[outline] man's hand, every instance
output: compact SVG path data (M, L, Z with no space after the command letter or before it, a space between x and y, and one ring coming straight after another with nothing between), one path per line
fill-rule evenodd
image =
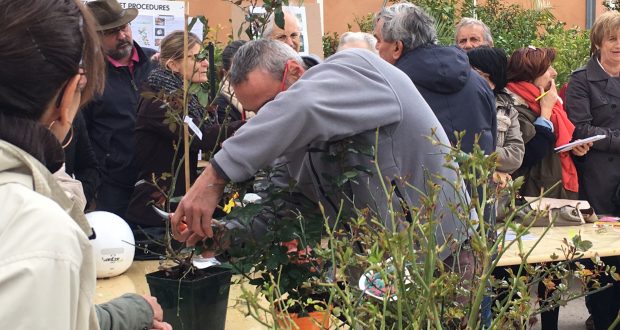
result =
M163 311L156 298L152 296L148 295L143 295L143 298L148 302L151 307L153 311L153 319L152 330L171 330L172 326L166 322L163 322Z
M188 192L182 199L177 208L171 220L172 224L173 236L178 240L182 242L187 242L187 246L193 246L199 241L206 237L212 237L211 221L213 213L223 193L224 187L226 183L217 173L209 163ZM187 227L181 226L182 223L186 223Z

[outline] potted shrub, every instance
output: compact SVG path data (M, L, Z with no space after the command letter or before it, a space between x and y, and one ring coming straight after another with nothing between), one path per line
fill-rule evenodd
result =
M184 248L172 239L168 214L181 197L174 194L180 191L175 189L183 172L186 185L185 190L189 187L190 177L188 161L190 154L189 147L194 139L199 139L200 132L189 129L185 119L190 115L199 128L203 125L207 125L207 120L213 116L208 111L208 85L217 85L216 81L212 80L207 84L193 83L184 78L182 87L171 92L165 89L143 92L142 97L166 112L163 122L173 134L178 134L177 140L171 140L174 154L170 170L163 173L153 174L149 183L158 194L156 200L148 201L164 209L162 218L166 221L163 237L154 238L147 232L142 232L150 239L159 240L152 245L161 246L159 250L160 266L158 271L146 275L151 294L157 298L164 311L165 319L176 329L224 329L225 325L231 276L230 267L217 266L201 269L195 265L195 258L200 256L204 246ZM196 99L205 110L204 115L188 114L188 105L190 97ZM199 61L207 58L207 48L204 41L200 51L196 56ZM218 135L218 139L223 138L226 125L222 125L223 129ZM205 36L208 30L206 19L200 18L205 26ZM203 153L209 157L213 150L204 150ZM210 70L215 71L215 65L211 64ZM187 46L183 52L187 53ZM195 67L195 72L199 69Z
M191 256L189 256L180 264L173 267L167 267L162 265L160 270L146 275L151 295L156 297L164 312L165 321L171 324L174 329L183 329L194 330L207 328L212 329L225 329L226 316L231 278L232 274L230 268L216 266L203 269L197 269L191 263Z
M235 237L227 251L232 268L238 272L256 288L255 292L244 291L250 314L254 315L263 312L274 324L265 323L265 319L256 318L267 325L285 328L316 329L329 328L331 304L327 288L316 284L325 281L331 271L315 251L320 248L324 230L323 218L316 205L299 194L294 192L294 182L287 187L277 187L272 180L280 175L277 168L261 171L256 180L233 186L237 196L243 196L250 189L262 197L258 203L245 203L242 198L237 201L239 205L226 217L237 225L230 236ZM268 307L264 307L256 298L256 293L268 300Z
M163 246L165 251L160 257L160 270L146 275L152 295L156 297L164 310L165 319L176 329L224 329L230 282L232 273L230 267L215 266L199 270L192 262L196 256L200 257L201 251L212 249L214 241L207 238L205 245L192 248L180 249L171 236L169 217L165 214L166 230L162 242L156 243ZM180 200L180 196L174 196L175 187L182 168L185 164L185 182L190 183L187 164L189 156L188 146L196 136L189 129L184 119L188 114L188 100L191 95L196 96L202 106L207 107L215 95L215 88L218 84L215 77L215 66L212 59L220 54L212 51L209 53L210 65L209 83L204 85L193 83L185 83L182 90L172 93L149 93L148 97L157 98L166 108L166 117L164 123L174 132L180 126L178 141L183 141L184 149L175 146L175 156L170 172L152 178L151 183L163 196L162 205L166 212L172 212L172 205ZM275 12L277 23L283 27L282 3L289 3L285 1L265 1L267 13L253 25L256 31L262 31L269 15ZM291 274L301 273L303 275L290 275L292 281L286 290L292 293L297 292L293 288L311 274L308 267L300 264L295 267L291 266ZM208 32L208 23L203 17L199 17L205 28L205 36ZM207 57L207 48L200 50L200 58ZM209 158L214 150L207 150L202 154ZM226 134L225 130L219 134L221 141ZM304 239L304 244L311 244L315 241L309 242ZM190 23L187 27L189 31L194 23ZM281 237L292 237L290 233ZM221 126L226 130L226 125ZM276 259L271 258L271 263Z

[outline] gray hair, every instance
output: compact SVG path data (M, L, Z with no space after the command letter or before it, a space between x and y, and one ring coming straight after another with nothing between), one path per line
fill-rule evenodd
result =
M266 26L261 36L261 38L269 38L272 36L275 24L275 15L273 12L270 16ZM291 11L290 10L283 7L282 9L285 16L292 16L297 25L297 28L300 32L301 28L301 23L295 14Z
M468 17L463 17L456 26L455 33L455 43L459 44L458 43L457 36L460 29L466 26L475 25L482 27L483 31L483 36L484 40L489 46L493 46L493 38L489 27L485 23L480 20L474 18Z
M281 79L284 73L285 63L289 60L293 60L305 67L304 63L300 55L290 47L284 43L278 41L266 39L262 39L248 42L239 49L234 56L229 78L231 85L235 86L247 80L249 73L257 69L261 69L269 73L276 79Z
M362 42L366 44L366 48L372 52L376 52L376 45L377 41L375 37L369 33L361 32L352 32L348 31L341 35L337 51L341 51L344 47L350 44L358 42Z
M375 25L379 20L383 19L382 35L383 39L388 42L401 41L405 50L412 50L425 45L437 43L437 34L433 18L426 13L422 8L410 3L399 3L388 7L384 7L375 17Z

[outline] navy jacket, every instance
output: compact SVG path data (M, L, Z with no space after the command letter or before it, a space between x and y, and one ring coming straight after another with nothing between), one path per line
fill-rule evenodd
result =
M406 53L397 61L396 66L409 76L439 120L453 145L457 144L454 132L466 131L461 147L464 152L470 152L473 146L475 135L480 134L478 143L487 155L495 151L497 125L494 95L484 79L471 69L467 56L463 51L453 46L448 47L432 45L419 47Z
M133 187L137 176L137 171L132 163L135 148L134 133L137 111L137 106L142 85L146 80L149 73L155 65L149 60L156 50L142 48L134 42L140 59L134 68L133 77L127 67L116 68L108 62L106 84L103 95L97 97L83 109L83 112L91 142L102 172L102 179L106 182L125 187Z

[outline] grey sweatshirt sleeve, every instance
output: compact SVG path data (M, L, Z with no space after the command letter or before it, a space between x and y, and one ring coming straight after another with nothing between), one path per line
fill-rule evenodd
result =
M247 180L258 170L270 164L274 159L305 147L312 142L337 140L400 121L402 117L402 108L392 88L379 70L375 69L372 63L374 54L352 51L345 51L332 56L329 60L309 70L285 92L281 92L274 100L263 106L257 115L231 137L223 143L222 149L214 156L214 161L232 182Z
M149 329L152 327L154 314L152 308L144 298L139 295L130 293L102 304L95 305L99 325L101 330L138 330Z

